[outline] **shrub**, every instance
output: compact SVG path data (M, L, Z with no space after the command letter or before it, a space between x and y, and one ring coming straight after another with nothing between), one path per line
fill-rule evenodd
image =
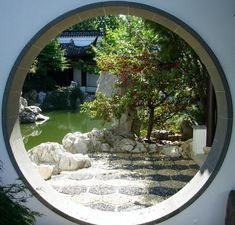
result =
M0 225L17 225L15 224L24 225L31 225L35 224L36 218L38 216L40 216L40 214L28 208L25 204L29 196L27 198L28 192L24 185L19 183L14 183L16 184L12 184L6 185L4 186L0 184ZM0 164L0 166L0 171L2 168Z
M76 109L77 105L77 99L81 100L80 101L80 103L83 99L83 95L79 87L74 87L68 86L70 87L60 87L55 90L48 93L44 101L41 106L42 109L45 110L61 110L72 109Z
M91 118L99 119L109 122L112 120L113 115L113 111L115 106L110 100L111 99L107 97L103 94L98 92L94 101L90 102L86 102L82 104L81 111L88 114Z
M42 91L46 92L55 89L56 84L55 80L51 77L47 76L41 76L34 74L28 74L25 80L23 88L23 93L26 93L32 90L37 90L37 92Z

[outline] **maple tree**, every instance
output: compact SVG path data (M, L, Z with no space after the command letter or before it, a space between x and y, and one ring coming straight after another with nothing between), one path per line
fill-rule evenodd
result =
M104 113L106 119L113 117L120 118L123 112L134 112L133 123L136 123L136 119L147 128L146 138L149 140L154 126L160 127L164 127L164 122L185 111L189 117L193 117L192 111L196 109L202 114L204 110L205 89L205 83L206 75L200 60L191 48L180 38L175 34L159 25L140 18L129 16L123 16L115 30L107 29L105 38L99 44L95 49L97 66L101 70L118 77L118 81L116 85L117 90L111 98L100 95L94 102L85 104L83 108L94 116L102 118L102 113ZM138 135L139 131L135 129L129 131ZM106 109L109 105L109 110Z

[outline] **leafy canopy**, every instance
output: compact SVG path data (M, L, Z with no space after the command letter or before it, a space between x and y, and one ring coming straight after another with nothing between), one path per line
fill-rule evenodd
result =
M192 108L199 108L198 102L203 102L205 95L205 87L204 83L206 76L203 70L203 66L200 60L191 48L181 39L173 33L159 25L140 18L128 16L121 16L119 22L118 27L114 29L107 29L105 37L95 49L97 65L101 71L105 71L118 77L117 90L111 99L105 99L113 107L112 116L116 117L121 115L121 112L130 110L136 111L139 118L148 129L147 138L150 138L153 126L164 126L167 120L174 118L176 114L185 113L192 117L190 112ZM97 100L91 104L96 104L96 107L90 107L93 115L101 115L101 112L106 110L102 103L98 104L102 97L98 96ZM104 102L105 95L101 99ZM84 108L88 109L87 104ZM94 112L99 110L98 114Z

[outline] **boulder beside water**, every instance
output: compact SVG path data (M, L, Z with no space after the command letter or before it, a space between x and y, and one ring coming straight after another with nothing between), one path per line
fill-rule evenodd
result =
M172 157L190 157L184 153L184 148L179 143L175 144L172 142L169 144L147 143L136 138L131 138L128 136L123 136L115 132L115 129L107 129L99 130L95 128L90 132L84 133L79 132L69 133L63 138L62 143L65 150L72 153L80 153L84 154L96 152L115 153L160 153L167 156Z
M84 154L89 153L96 152L125 153L133 153L154 152L158 152L158 145L151 143L151 144L143 142L124 136L117 134L114 130L110 129L97 130L95 127L91 132L85 133L77 132L68 134L63 138L62 142L63 146L68 152L75 153L80 153Z
M41 114L42 110L37 106L28 106L27 100L22 97L20 97L19 115L19 119L21 123L35 123L37 121L45 121L49 119L49 117L44 116Z
M43 143L31 149L28 153L29 157L34 164L35 167L38 171L41 176L45 179L50 179L51 176L54 175L58 174L63 171L70 171L85 168L87 168L91 166L91 162L89 157L87 155L79 154L73 154L65 150L62 145L59 144L54 142L46 142L48 143Z

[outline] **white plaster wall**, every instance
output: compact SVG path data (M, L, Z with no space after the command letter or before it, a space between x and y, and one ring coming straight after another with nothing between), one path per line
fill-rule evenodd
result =
M80 70L77 68L75 67L77 66L73 67L73 79L74 81L79 83L81 86L81 70Z
M94 74L87 73L87 86L92 87L96 87L97 85L97 83L96 83L99 77L98 75Z
M145 0L144 2L140 0L136 0L136 2L147 4L157 7L174 15L193 28L208 44L218 58L226 75L231 91L232 99L235 99L235 18L235 0L173 0ZM33 0L11 0L3 1L0 1L0 47L1 51L0 58L0 100L2 101L5 85L11 69L18 55L23 48L38 31L48 23L60 15L75 8L91 3L102 2L98 0ZM190 206L182 212L166 221L161 223L161 225L220 225L224 224L226 199L230 190L235 188L235 179L234 175L235 167L235 132L233 132L228 152L220 171L208 189L204 192L202 196L198 199ZM69 225L74 224L47 209L36 199L32 199L29 203L30 207L45 214L37 222L38 225ZM0 158L4 164L4 170L2 176L4 182L13 182L17 176L15 171L9 159L4 143L2 130L0 128Z

